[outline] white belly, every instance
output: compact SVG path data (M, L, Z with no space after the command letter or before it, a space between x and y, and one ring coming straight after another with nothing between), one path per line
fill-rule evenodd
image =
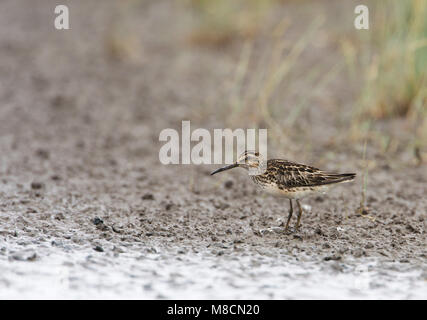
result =
M268 185L259 186L263 189L262 190L272 195L284 197L290 199L298 199L315 194L327 192L328 188L327 186L311 187L296 187L296 188L280 190L275 184L270 184Z

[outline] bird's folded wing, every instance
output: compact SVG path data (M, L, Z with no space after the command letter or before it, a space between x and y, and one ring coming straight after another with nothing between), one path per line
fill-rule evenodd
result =
M279 165L276 165L275 175L276 181L282 184L287 188L300 187L309 187L337 183L346 181L353 180L356 174L351 173L347 174L343 174L331 173L323 171L313 167L297 164L289 162L284 162Z

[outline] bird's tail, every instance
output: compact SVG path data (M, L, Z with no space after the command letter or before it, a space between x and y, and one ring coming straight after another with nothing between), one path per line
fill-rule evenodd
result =
M349 182L354 180L356 176L356 173L346 173L342 174L329 174L328 177L327 181L330 183L334 183Z

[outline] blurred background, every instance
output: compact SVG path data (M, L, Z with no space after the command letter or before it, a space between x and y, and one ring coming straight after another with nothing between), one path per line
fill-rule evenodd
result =
M124 0L103 2L102 6L95 2L63 1L69 6L71 30L58 31L53 28L53 9L55 2L43 1L43 5L33 6L24 1L2 1L1 35L2 119L15 119L26 109L28 121L39 121L41 133L48 134L52 126L75 123L87 130L107 130L113 141L126 134L128 122L136 124L149 123L148 132L134 138L155 138L161 128L178 127L181 119L190 119L196 126L217 127L268 128L272 155L296 154L323 156L329 152L354 152L358 158L365 140L373 154L419 164L425 159L427 135L426 112L426 64L427 58L425 0L369 1L370 30L354 29L355 9L358 2L292 0L232 1L187 0L165 1ZM17 127L12 120L2 126L4 134L12 126Z
M356 30L354 26L356 1L326 0L71 0L1 0L0 9L0 235L8 244L0 252L3 269L0 280L11 288L32 271L25 269L18 275L9 260L43 261L45 253L63 248L67 264L72 250L86 250L119 256L134 246L148 255L180 245L185 252L194 250L224 257L237 247L281 255L279 260L304 252L323 262L367 255L412 261L425 258L426 173L423 168L427 159L427 2L423 0L397 0L363 1L369 8L369 30ZM269 157L280 157L335 171L356 171L361 178L324 202L319 198L306 201L316 209L305 218L304 242L275 235L262 239L251 232L276 224L283 215L284 202L259 196L241 172L226 174L214 179L208 175L215 166L162 166L158 159L160 131L166 128L181 130L181 120L190 120L193 128L268 128ZM78 280L92 262L98 269L113 262L83 258L68 268ZM54 9L59 3L69 7L70 30L56 30ZM162 289L140 286L149 297L170 297ZM341 223L354 233L339 236L335 225ZM277 297L275 290L282 290L290 280L281 276L282 285L263 297ZM375 237L365 243L370 228L375 228ZM157 264L146 279L157 278ZM360 206L361 214L373 216L366 220L356 213ZM391 223L386 229L374 219ZM77 280L76 288L84 288L85 284ZM139 259L128 273L139 267ZM398 223L410 224L407 228L398 227ZM129 286L138 281L130 277ZM101 278L94 286L106 283ZM48 267L46 274L58 269Z

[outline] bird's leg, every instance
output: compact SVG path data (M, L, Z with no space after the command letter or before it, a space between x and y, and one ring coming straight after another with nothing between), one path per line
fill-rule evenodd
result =
M292 199L289 199L290 203L289 216L288 214L287 222L285 227L285 231L289 230L288 229L289 223L293 213Z
M296 201L299 208L299 210L297 220L297 221L296 227L297 231L300 225L300 222L302 214L303 211L300 203L298 199Z

